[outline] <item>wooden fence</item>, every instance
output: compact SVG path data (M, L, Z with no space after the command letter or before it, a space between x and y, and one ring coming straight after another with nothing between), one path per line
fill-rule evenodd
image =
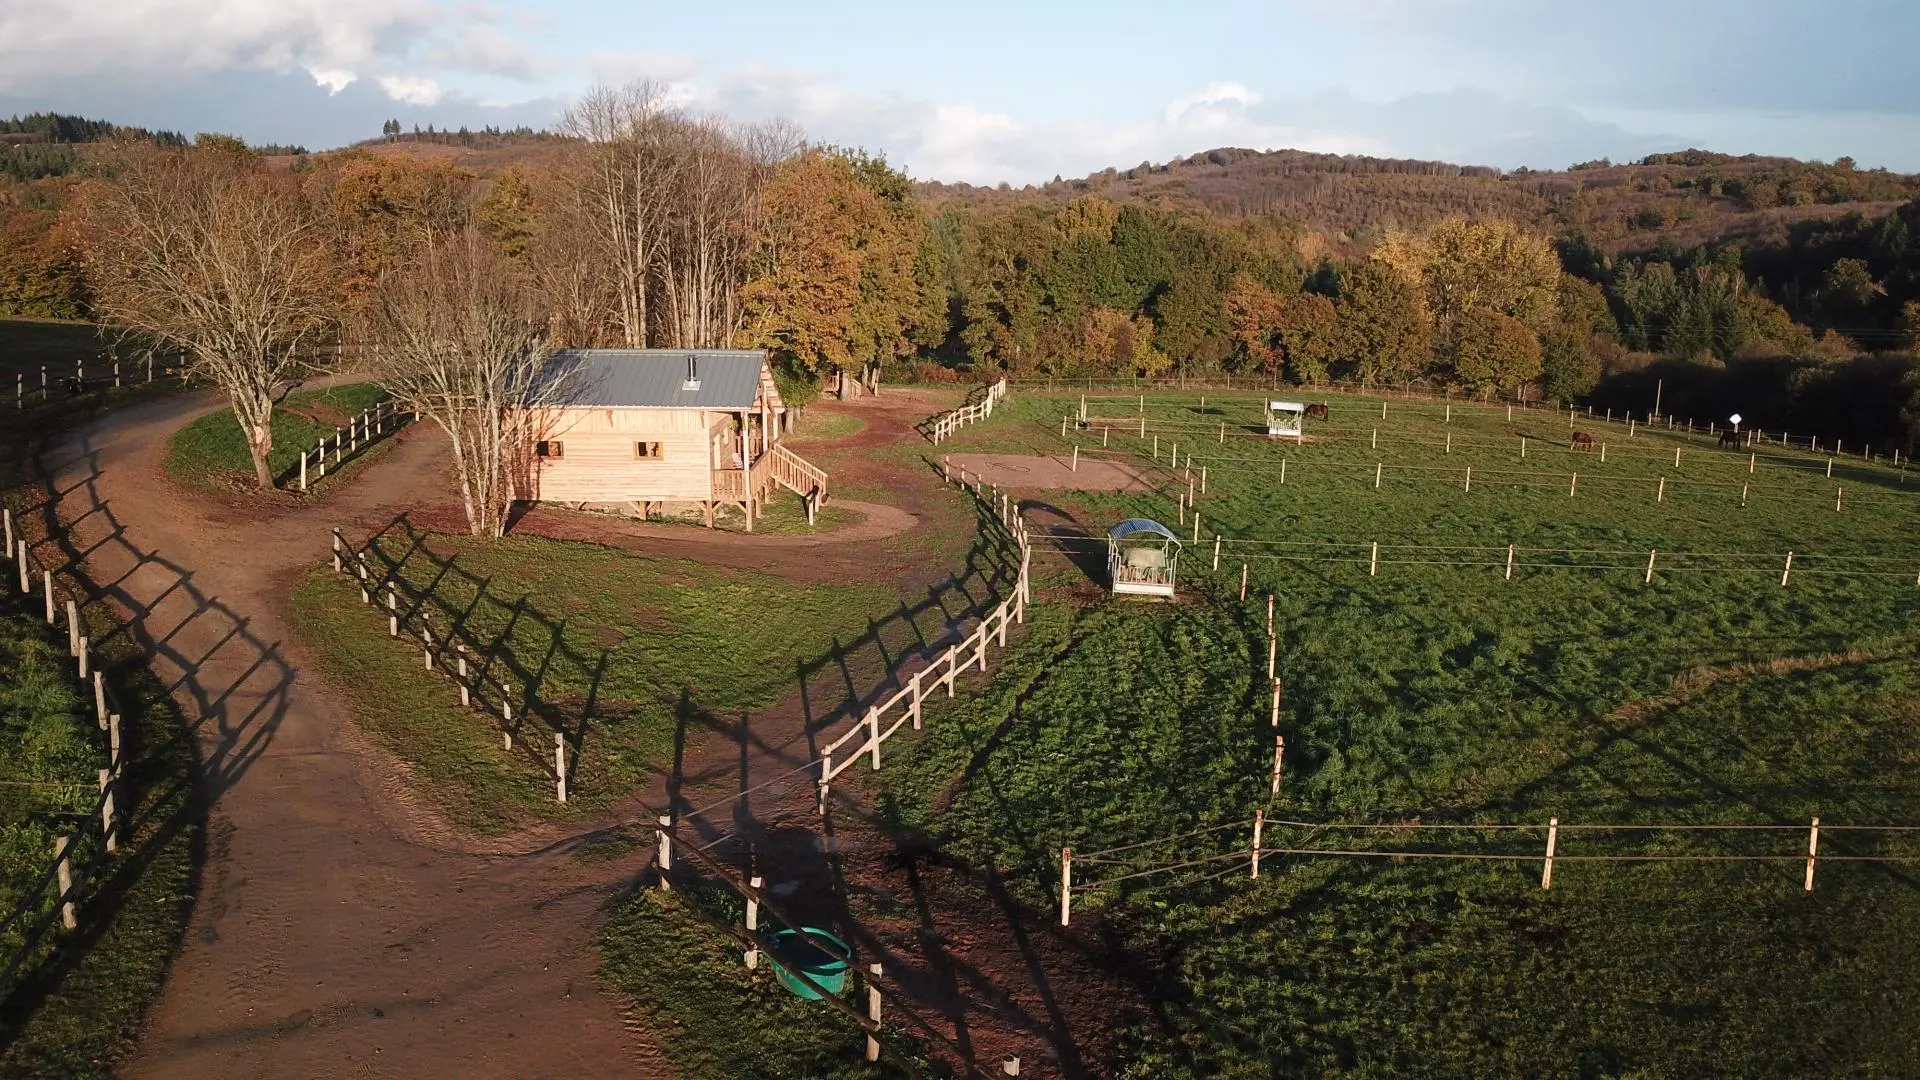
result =
M957 409L941 414L933 419L928 438L936 445L952 437L961 427L984 420L990 417L996 404L1007 396L1009 383L1003 378L976 391L969 398L978 398Z
M1314 822L1272 817L1263 808L1250 819L1197 828L1183 833L1082 853L1061 847L1060 925L1070 926L1073 896L1135 880L1199 868L1206 871L1193 885L1243 871L1248 879L1258 879L1263 859L1286 856L1405 860L1418 859L1541 864L1540 888L1552 889L1555 863L1803 863L1802 891L1813 892L1820 863L1920 864L1920 853L1888 853L1887 844L1920 837L1920 825L1835 825L1813 815L1808 824L1572 823L1550 816L1545 822L1432 823L1415 816L1404 822ZM1204 836L1245 829L1250 834L1246 845L1199 855L1181 854L1161 862L1141 863L1135 853L1173 849ZM1483 843L1465 851L1454 845L1338 846L1328 841L1333 835L1383 833L1415 843L1422 834L1482 839ZM1562 835L1639 838L1639 845L1623 850L1617 846L1568 853L1562 845ZM1878 838L1881 846L1873 853L1821 847L1823 833L1829 838ZM1521 837L1537 837L1534 851L1488 850L1484 840ZM1672 851L1672 843L1682 835L1710 840L1715 850L1693 854ZM1788 842L1755 850L1738 849L1740 839L1779 836ZM1270 828L1304 831L1304 840L1272 842ZM1118 872L1093 869L1112 866Z
M51 858L35 886L24 890L20 903L0 921L0 938L18 930L23 941L0 968L0 991L9 986L57 920L66 932L79 929L79 908L109 857L118 854L125 816L119 798L125 761L120 703L95 663L76 598L56 595L52 568L36 567L27 540L16 535L11 508L0 509L0 528L4 529L5 560L14 564L5 587L16 585L23 599L30 599L36 589L41 593L45 620L50 628L65 623L69 652L83 699L91 697L104 765L97 770L98 800L70 831L56 838Z
M427 609L431 594L412 588L399 573L399 562L390 560L369 541L356 548L349 544L338 527L331 530L332 569L357 578L362 603L372 607L377 602L387 610L389 635L397 639L403 635L419 644L425 669L442 673L452 682L461 706L481 711L497 718L504 751L512 751L516 731L514 701L520 700L523 719L533 716L525 694L516 694L508 684L489 675L477 661L488 649L463 637L456 622L437 635ZM564 732L555 730L550 770L558 802L567 803L572 749ZM544 760L543 748L533 752Z
M336 469L350 456L385 436L396 432L410 420L417 419L417 414L398 409L392 401L381 401L352 418L346 426L337 428L332 436L323 438L315 447L302 451L298 466L298 483L300 492L309 490L309 459L314 461L313 483L324 478L328 467L328 453L332 453Z
M923 702L937 690L944 689L944 696L952 699L960 672L972 668L986 672L989 643L1006 648L1009 623L1023 623L1030 592L1031 544L1026 524L1016 502L1008 494L948 465L943 474L945 480L967 489L980 499L1014 542L1019 566L1013 589L964 639L949 646L925 667L914 672L896 692L870 706L855 724L824 747L820 758L819 809L824 814L832 780L866 754L874 771L882 767L882 744L909 722L916 731L922 726ZM837 763L834 758L852 743Z

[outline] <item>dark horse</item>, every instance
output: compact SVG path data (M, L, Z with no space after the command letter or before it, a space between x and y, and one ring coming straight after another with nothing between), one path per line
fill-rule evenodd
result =
M1575 432L1572 438L1571 449L1577 449L1591 452L1594 447L1594 441L1592 435L1586 432Z
M1305 418L1327 420L1330 414L1327 404L1317 403L1308 405L1304 414Z
M1720 433L1718 445L1723 448L1728 447L1739 447L1740 441L1737 432L1729 430Z

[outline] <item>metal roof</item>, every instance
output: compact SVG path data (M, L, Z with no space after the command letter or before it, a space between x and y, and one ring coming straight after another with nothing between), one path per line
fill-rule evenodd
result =
M1181 544L1179 538L1164 526L1151 519L1127 519L1110 528L1110 539L1117 540L1140 534L1154 534L1173 541L1177 545Z
M681 408L735 410L751 408L760 392L760 376L765 364L764 353L757 350L586 349L567 349L554 352L542 377L564 379L555 403L568 406L598 407ZM690 369L698 383L689 382Z

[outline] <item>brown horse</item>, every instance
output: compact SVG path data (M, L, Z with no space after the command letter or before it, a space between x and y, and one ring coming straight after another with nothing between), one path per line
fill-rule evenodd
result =
M1326 404L1316 403L1307 406L1304 414L1305 418L1324 420L1329 419L1330 411Z
M1586 432L1575 432L1572 437L1571 449L1583 450L1591 452L1595 446L1593 436Z

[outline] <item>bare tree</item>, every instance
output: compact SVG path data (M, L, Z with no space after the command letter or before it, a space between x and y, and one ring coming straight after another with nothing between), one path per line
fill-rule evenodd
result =
M650 284L662 245L678 161L665 144L675 121L664 86L642 79L617 88L595 86L565 112L561 128L584 142L580 177L595 209L593 234L613 276L618 315L627 347L648 345Z
M551 368L539 318L507 259L472 229L421 244L374 287L360 331L369 369L401 405L436 423L448 434L470 531L475 536L503 536L518 479L528 468L545 410L565 383Z
M708 348L724 346L737 328L736 291L743 277L752 243L755 213L769 168L755 159L737 132L716 119L681 124L672 145L680 162L661 274L669 301L669 325L673 347Z
M206 378L224 391L247 442L260 488L271 488L272 413L287 381L333 331L338 265L323 219L289 183L268 173L254 154L220 149L138 151L126 160L117 180L93 185L81 208L88 240L86 268L100 314L182 354L190 374Z
M559 346L590 347L609 344L608 329L616 320L615 282L605 271L603 250L594 237L596 207L578 176L563 168L537 195L532 234L520 258L539 305L548 317L548 338Z

